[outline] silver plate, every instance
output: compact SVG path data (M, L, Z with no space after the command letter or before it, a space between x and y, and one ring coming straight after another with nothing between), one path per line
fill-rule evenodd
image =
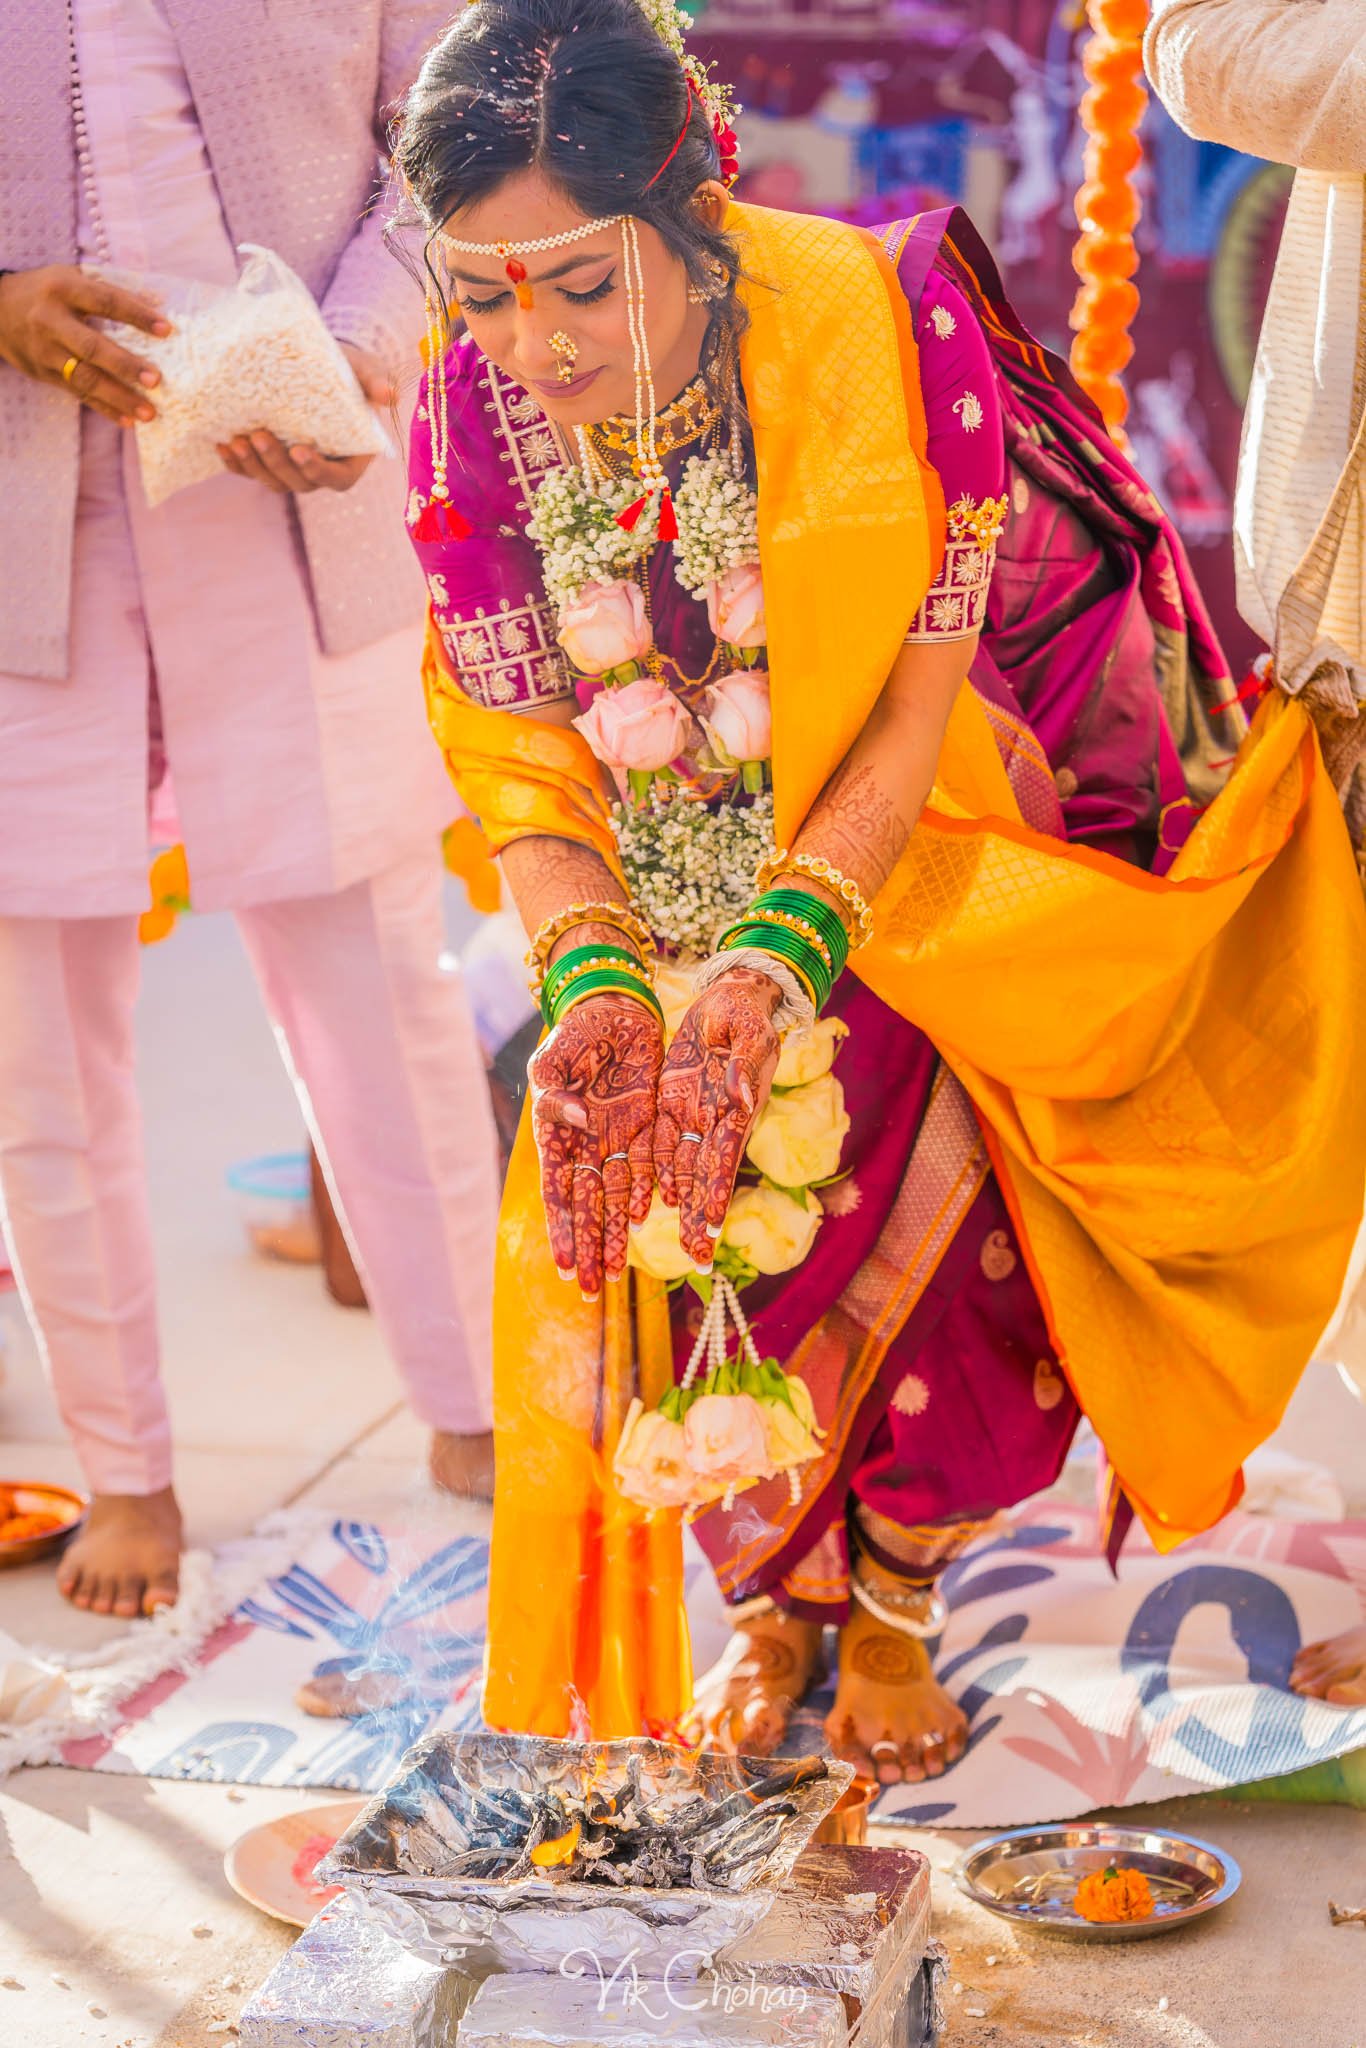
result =
M1238 1863L1216 1846L1195 1838L1155 1830L1107 1825L1063 1825L1015 1829L981 1840L961 1858L954 1874L959 1890L976 1903L1020 1926L1073 1939L1108 1942L1149 1938L1187 1924L1225 1903L1241 1885ZM1154 1883L1155 1911L1148 1920L1114 1923L1090 1923L1071 1909L1070 1897L1083 1876L1116 1862L1141 1871Z

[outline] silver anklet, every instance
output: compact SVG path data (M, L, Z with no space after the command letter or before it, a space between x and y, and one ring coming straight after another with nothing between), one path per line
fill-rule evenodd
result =
M893 1595L894 1606L885 1605L870 1593L857 1575L851 1575L850 1589L854 1599L885 1626L896 1633L920 1640L941 1635L948 1619L948 1605L936 1587L928 1587L906 1595Z

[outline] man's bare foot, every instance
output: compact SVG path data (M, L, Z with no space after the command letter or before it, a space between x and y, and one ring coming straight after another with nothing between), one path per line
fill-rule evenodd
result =
M65 1550L57 1574L58 1589L73 1605L93 1613L133 1618L176 1603L179 1585L178 1570L182 1539L181 1515L172 1488L144 1496L95 1494L86 1524Z
M433 1483L441 1490L462 1498L492 1501L494 1488L494 1438L492 1433L465 1435L437 1431L433 1433L429 1459L429 1469Z
M804 1695L824 1678L821 1626L776 1610L754 1616L737 1631L723 1654L699 1682L696 1701L685 1726L690 1738L711 1747L758 1756L769 1755L782 1739L792 1713Z
M1366 1705L1366 1622L1328 1639L1303 1647L1294 1661L1290 1678L1290 1687L1302 1696L1319 1698L1329 1703L1346 1706Z
M928 1651L921 1641L893 1630L856 1604L839 1636L838 1679L834 1704L825 1722L825 1733L837 1755L854 1765L859 1774L888 1784L938 1778L967 1748L968 1725L964 1714L935 1679Z
M353 1674L340 1671L315 1673L296 1690L295 1702L306 1713L319 1718L357 1718L396 1705L411 1689L411 1682L391 1670L362 1671Z

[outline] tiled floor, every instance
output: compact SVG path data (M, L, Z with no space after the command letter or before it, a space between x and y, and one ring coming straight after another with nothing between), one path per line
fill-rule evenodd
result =
M422 1434L400 1407L397 1383L367 1315L339 1310L325 1296L316 1270L268 1266L248 1254L221 1176L231 1160L296 1146L300 1123L229 921L191 920L147 960L141 1039L154 1210L162 1274L166 1371L180 1453L179 1486L196 1544L240 1533L271 1507L296 1499L362 1514L391 1512L421 1489ZM214 2048L243 1999L287 1944L287 1933L239 1902L222 1881L222 1850L248 1824L298 1805L298 1794L115 1778L48 1769L18 1773L0 1794L0 1981L0 2020L0 2048ZM939 1930L955 1952L952 2040L966 2044L1141 2044L1146 2048L1351 2048L1362 2040L1358 1928L1328 1929L1325 1900L1342 1889L1366 1903L1362 1817L1335 1810L1221 1808L1186 1820L1221 1836L1246 1864L1244 1898L1203 1932L1125 1952L1016 1945L939 1882ZM4 1465L62 1479L76 1473L13 1297L0 1304L6 1344L0 1418ZM1322 1368L1306 1379L1280 1438L1285 1447L1333 1466L1356 1509L1366 1509L1366 1411ZM0 1625L22 1639L91 1648L118 1626L73 1614L55 1596L46 1570L0 1580ZM960 1844L930 1837L925 1844L944 1870Z

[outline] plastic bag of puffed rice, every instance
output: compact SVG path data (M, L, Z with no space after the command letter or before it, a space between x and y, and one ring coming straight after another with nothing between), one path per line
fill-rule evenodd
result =
M107 330L122 344L150 360L162 373L162 384L151 394L158 416L135 427L143 487L149 505L156 506L186 487L225 473L217 444L265 428L287 444L309 444L326 456L393 455L395 448L305 285L276 253L256 245L242 244L238 253L244 260L235 288L228 289L180 280L122 274L102 267L102 274L158 299L174 331L162 339L113 324Z

